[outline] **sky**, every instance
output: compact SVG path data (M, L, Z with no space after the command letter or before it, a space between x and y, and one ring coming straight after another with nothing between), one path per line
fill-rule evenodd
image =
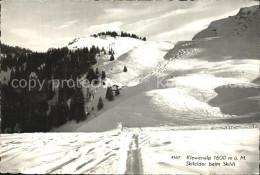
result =
M257 1L241 0L218 1L214 0L205 1L189 1L183 2L175 0L175 1L97 1L69 0L6 0L1 2L2 10L1 15L2 43L14 46L18 46L28 48L34 51L46 51L48 48L65 46L75 38L87 36L104 31L125 31L130 33L134 33L140 36L145 37L149 40L154 41L170 41L191 40L196 33L204 29L209 25L211 21L234 15L238 12L241 7L246 7L259 4Z

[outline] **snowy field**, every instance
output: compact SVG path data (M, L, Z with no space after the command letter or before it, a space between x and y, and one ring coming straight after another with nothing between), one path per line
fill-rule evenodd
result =
M92 115L84 122L78 123L70 122L58 128L53 129L54 132L99 132L115 129L119 122L125 127L140 127L175 126L177 127L198 125L203 126L218 124L226 124L227 127L231 124L258 125L259 121L259 92L258 94L259 84L258 80L259 74L259 61L256 54L257 46L248 46L249 43L240 38L220 38L216 37L189 41L179 42L171 49L173 43L161 42L158 43L148 42L138 46L119 57L115 61L99 65L107 71L107 83L116 84L124 86L119 97L115 98L113 102L104 101L104 108L100 111L91 111ZM96 107L99 96L104 99L107 87L96 89L95 97L92 101L89 108ZM249 47L253 50L249 53L234 48L243 46ZM224 43L233 43L232 49L221 46ZM128 68L128 72L119 72L125 64Z
M255 174L259 172L259 84L259 61L258 34L255 26L259 11L255 5L249 14L245 8L235 17L231 17L211 23L208 29L196 35L192 41L170 42L163 42L143 41L131 38L93 37L85 37L75 40L68 48L73 49L95 46L103 47L108 51L111 47L115 52L115 61L109 61L109 55L99 55L96 67L107 72L106 85L117 85L121 88L120 95L110 102L105 99L106 87L96 88L91 89L95 96L85 107L89 109L95 108L87 120L77 123L73 121L51 131L55 133L7 134L1 134L0 172L40 174L48 173L103 174L228 174ZM195 156L223 156L232 157L227 166L186 166L188 155ZM100 96L104 101L104 108L99 111L95 109ZM251 22L243 21L245 15L249 15ZM123 72L123 66L127 66L128 72ZM233 157L237 155L240 159L235 161ZM213 29L220 32L212 33ZM209 164L204 159L202 163ZM224 27L229 24L228 30ZM244 155L246 160L241 159Z
M258 129L222 130L194 130L174 131L169 128L155 128L137 129L119 128L112 131L97 133L55 133L11 134L1 135L1 158L0 169L2 173L18 173L41 174L49 173L58 174L68 173L77 174L145 174L205 174L226 173L239 174L258 173L258 161L259 159L257 154L259 147L259 133ZM194 162L201 162L207 164L204 166L187 166L187 161L193 162L186 156L201 157L209 156L213 157L222 155L227 156L238 156L239 160L227 161L228 162L235 162L235 166L223 166L223 161L204 160ZM220 162L221 166L208 166L209 162ZM240 160L241 156L245 156L246 160ZM172 158L179 155L179 159Z

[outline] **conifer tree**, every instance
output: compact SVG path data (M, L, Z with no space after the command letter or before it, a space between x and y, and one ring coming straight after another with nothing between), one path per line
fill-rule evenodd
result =
M113 52L110 57L110 61L114 61L115 60L114 57Z
M69 108L66 102L62 101L64 102L58 102L56 106L56 116L55 116L57 121L56 126L59 126L65 124L69 117L68 115L69 113Z
M58 97L58 101L56 105L55 106L55 110L56 110L53 116L54 120L54 126L59 126L65 124L69 117L69 108L67 102L65 100L65 94L66 96L64 89L60 87L59 90Z
M100 74L99 73L99 71L97 67L96 69L96 75Z
M73 115L73 117L70 117L76 120L78 122L84 120L86 117L84 106L84 97L81 89L80 88L76 88L72 97L71 104L71 115Z
M98 102L97 109L100 110L102 109L104 105L103 102L102 98L100 97Z
M93 68L91 67L89 70L86 78L91 82L93 81L91 80L97 79L97 77L96 73L95 73Z
M106 52L103 46L101 51L105 54L106 54Z
M125 65L123 71L126 72L128 71L126 66Z
M91 55L90 61L92 65L95 65L97 63L96 56L94 54L92 57Z
M120 95L120 92L118 86L116 86L115 96L116 94L116 96Z
M104 80L106 79L106 75L105 71L102 71L101 79Z
M106 95L105 98L108 99L109 95L110 91L109 93L109 88L111 87L107 87Z
M114 95L111 87L108 87L107 89L106 96L106 100L107 98L109 102L110 101L114 100Z
M15 77L15 73L13 69L12 70L10 76L10 81L12 81Z

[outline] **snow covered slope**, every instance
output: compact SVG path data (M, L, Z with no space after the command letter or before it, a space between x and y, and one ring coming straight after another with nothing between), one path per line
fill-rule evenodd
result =
M169 42L159 42L145 41L128 37L123 37L117 36L116 38L108 36L102 36L94 37L93 36L76 39L68 46L71 49L81 48L86 47L91 48L93 45L100 48L104 47L107 52L111 47L115 52L116 61L109 61L110 57L109 55L100 55L97 59L97 64L93 67L97 67L101 70L104 70L108 78L108 83L114 85L112 84L117 84L123 86L127 85L132 86L140 83L138 82L150 73L164 60L163 57L174 45L173 43ZM129 72L122 72L125 65Z
M260 18L259 7L257 4L256 6L241 8L237 15L228 17L228 18L218 20L211 23L208 28L200 32L193 37L193 39L198 39L211 37L224 36L251 36L255 37L257 36L259 37L258 33L259 31L259 26Z
M171 42L160 42L144 41L136 39L124 37L117 37L116 39L111 37L88 37L77 41L77 40L69 46L72 50L74 48L73 45L82 46L80 47L90 46L94 45L100 47L108 44L110 49L111 46L115 52L119 51L121 53L126 51L128 52L124 53L117 57L117 59L113 61L109 61L109 55L105 55L101 54L97 59L97 64L93 66L95 68L97 67L100 71L103 70L106 72L106 85L100 88L91 88L94 95L93 98L89 104L85 105L85 109L91 113L91 115L85 123L81 123L69 122L63 126L53 129L53 131L73 131L77 129L86 123L90 123L97 120L101 114L112 108L131 97L147 90L147 88L152 89L156 86L150 87L145 87L144 81L145 82L166 63L163 57L175 44ZM120 96L115 98L115 100L111 102L105 101L106 90L106 86L112 85L116 85L115 84L120 86L122 89ZM103 99L105 104L103 109L100 111L96 109L98 102L100 96ZM129 71L126 72L122 72L125 65ZM127 51L130 47L134 47L130 51ZM139 85L143 86L140 88L135 88ZM117 126L118 122L115 122L113 125ZM112 42L114 42L113 46L109 45ZM133 89L129 89L128 87L135 87ZM97 129L101 127L96 127ZM94 108L94 110L90 109Z
M253 174L258 173L258 156L257 154L259 147L258 143L259 135L258 129L229 130L202 130L196 131L192 130L180 131L172 131L171 128L148 128L144 130L122 128L108 132L98 133L42 133L20 134L9 134L1 135L1 155L0 169L1 173L49 174L214 174L218 173L222 174L228 172L234 174ZM222 161L214 161L212 156L221 156L219 155L232 156L236 155L246 156L246 161L226 161L229 162L235 162L237 166L208 166L209 162L217 162L223 164ZM210 161L203 159L199 161L186 160L188 155L195 157L200 157L211 156L212 160ZM186 166L186 161L195 162L202 162L208 164L204 167L198 166ZM172 158L172 156L181 156L178 160Z
M258 125L259 119L258 107L259 105L258 100L259 96L258 92L259 84L255 83L259 76L259 65L258 38L245 35L245 36L214 37L197 39L177 43L165 56L163 61L158 55L159 60L156 64L152 64L156 59L151 58L151 68L147 69L142 60L130 54L138 53L134 49L125 55L118 58L117 63L122 70L124 63L134 68L127 73L115 72L110 78L115 81L120 79L132 82L132 78L139 77L139 75L146 74L144 79L136 78L141 83L137 84L133 87L129 86L122 91L122 96L123 100L109 107L106 111L87 123L75 130L78 131L104 131L112 129L116 127L118 123L122 123L123 126L130 127L176 126L177 127L197 125L201 125L201 128L205 128L209 125L224 124L228 126L232 124L249 125L253 124ZM150 54L149 48L141 51L145 55L140 57L146 60L150 59L144 57ZM256 13L255 7L250 8L250 14ZM237 95L237 91L242 93L246 96L241 97ZM220 26L220 30L226 31L226 26ZM225 94L232 94L227 101ZM251 35L257 36L257 33L251 33ZM152 46L148 44L139 47ZM242 9L241 13L246 11Z
M107 62L107 64L99 66L106 71L109 84L117 84L123 86L134 86L140 83L154 71L164 60L163 56L164 56L166 52L170 50L174 45L173 43L169 42L147 42L143 44L138 46L137 46L130 51L118 57L118 59L112 62ZM126 66L128 71L123 73L124 66Z
M104 56L99 58L97 66L107 71L107 84L118 84L124 86L120 95L111 102L104 100L104 108L100 111L93 110L91 115L86 121L76 124L69 123L53 131L76 131L77 133L62 133L7 134L1 135L0 172L36 174L37 173L116 174L209 174L224 173L228 172L232 174L255 174L259 172L259 155L255 154L259 149L259 87L259 57L257 33L254 26L248 26L247 30L234 36L229 24L216 25L220 35L213 35L208 31L202 32L191 41L183 41L178 43L173 48L173 43L163 42L158 43L141 41L129 38L82 38L70 45L71 49L78 47L97 45L107 47L114 43L113 48L117 53L116 60L111 62ZM209 155L246 156L246 161L237 161L236 166L214 167L186 166L188 155L197 156L205 156ZM106 88L95 89L95 97L90 107L96 107L97 100L100 96L104 99ZM259 13L252 7L241 10L240 14L247 14L250 19L250 14ZM123 72L123 66L127 66L129 72ZM180 156L180 160L175 160L171 156ZM239 24L232 23L237 28ZM132 44L125 46L131 40Z
M105 36L100 36L96 37L90 36L88 37L84 37L75 39L73 42L68 45L69 50L70 49L74 49L86 47L90 48L94 45L95 46L100 48L98 49L102 49L102 46L108 52L110 48L114 48L113 49L115 53L115 58L116 58L125 53L129 51L135 47L145 43L145 41L138 39L127 37L120 37L118 36L114 38L115 37Z

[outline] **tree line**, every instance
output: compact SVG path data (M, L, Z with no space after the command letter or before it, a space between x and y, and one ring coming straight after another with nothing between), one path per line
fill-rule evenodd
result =
M85 120L87 116L84 109L84 96L82 92L82 87L69 88L66 84L61 88L55 89L53 92L53 84L50 83L50 80L58 80L58 81L71 79L75 81L79 78L82 78L84 74L87 74L86 79L90 81L97 78L97 74L102 74L100 78L105 79L106 75L104 71L100 73L97 68L94 72L93 65L97 64L96 55L102 51L97 47L93 46L90 48L85 48L74 50L69 50L67 47L55 49L50 49L46 52L42 53L28 51L21 49L25 52L13 51L13 47L6 47L2 54L6 56L1 58L2 70L11 70L10 77L7 83L1 83L1 132L7 133L20 132L46 132L71 120L80 121ZM31 79L34 78L45 83L40 91L38 86L37 86L30 90L27 88L14 88L11 83L14 79L20 80L23 79ZM31 73L36 73L36 77L30 77ZM51 101L55 104L50 105Z
M145 41L146 41L146 37L142 37L138 36L135 34L133 34L121 31L121 32L119 35L117 32L113 31L107 31L105 32L101 32L97 34L92 35L90 35L94 37L103 36L110 36L116 38L118 36L122 37L126 37L138 39Z

